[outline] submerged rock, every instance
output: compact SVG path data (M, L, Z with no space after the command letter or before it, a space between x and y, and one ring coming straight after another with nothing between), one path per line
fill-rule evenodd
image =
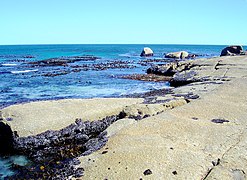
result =
M134 75L130 75L122 76L122 78L127 79L137 80L146 81L161 82L166 82L171 80L171 77L167 76L163 76L152 74L132 74Z
M72 63L80 61L93 61L101 58L89 55L84 55L86 56L76 56L66 57L56 58L52 58L44 60L31 62L27 63L35 67L50 66L66 66L69 64L67 63Z
M154 56L153 55L153 50L151 48L147 47L145 47L140 55L142 57Z

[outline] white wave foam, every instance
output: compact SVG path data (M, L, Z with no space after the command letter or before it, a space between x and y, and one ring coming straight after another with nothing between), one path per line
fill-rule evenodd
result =
M35 72L39 70L37 69L33 69L35 70L30 70L16 71L11 71L12 74L27 73L30 72Z
M10 64L7 63L3 64L0 65L4 66L17 66L17 64Z
M139 55L134 53L125 53L121 54L118 54L118 56L123 57L130 57L128 58L133 57L139 57Z

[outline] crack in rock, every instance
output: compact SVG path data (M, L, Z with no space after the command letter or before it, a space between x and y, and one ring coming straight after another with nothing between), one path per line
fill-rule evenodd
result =
M231 146L225 151L221 157L222 158L218 158L217 161L212 161L213 167L209 168L209 169L206 174L202 179L202 180L206 180L210 175L212 171L213 171L215 167L219 166L221 163L222 159L224 159L225 155L234 148L241 142L241 139L243 135L243 132L240 132L238 138L237 142ZM240 180L245 179L246 177L245 172L243 170L235 169L236 170L232 170L233 176Z

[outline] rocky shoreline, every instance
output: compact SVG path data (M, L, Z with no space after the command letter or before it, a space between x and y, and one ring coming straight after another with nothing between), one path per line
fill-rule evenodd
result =
M150 150L149 146L157 147L157 156L161 153L158 148L163 148L163 153L167 151L166 147L170 146L167 153L174 150L179 143L183 142L183 136L180 137L179 133L171 129L164 128L167 126L172 126L183 129L181 120L185 117L171 121L171 109L175 109L178 116L183 108L193 112L193 109L204 108L194 104L210 100L220 90L227 94L224 89L228 89L228 82L233 82L235 88L241 85L234 83L236 78L238 83L247 76L246 56L238 57L227 57L208 59L182 61L164 65L155 65L148 69L145 77L136 75L124 78L143 80L159 81L161 77L166 77L174 88L154 91L143 94L137 94L131 95L130 100L135 103L125 104L112 112L103 112L101 120L96 120L84 121L80 117L73 123L68 124L62 128L53 128L48 124L43 128L47 130L39 135L38 130L32 134L29 133L26 126L25 118L30 117L23 110L31 106L16 105L19 107L12 107L1 109L1 128L5 129L9 132L12 143L5 152L14 152L28 156L37 165L28 167L21 167L17 166L13 167L19 172L13 178L25 178L29 179L44 178L58 179L82 177L88 179L91 177L96 177L100 179L107 178L117 179L124 176L134 178L143 178L143 176L158 177L167 177L166 171L175 163L169 161L170 158L160 154L160 158L170 162L166 164L167 170L161 170L160 161L149 155ZM222 164L222 157L212 164L214 165L206 172L208 164L203 165L203 170L198 170L199 173L193 172L190 176L185 169L178 168L172 170L169 177L177 176L178 177L191 177L207 179L213 175L214 169ZM229 124L234 120L223 114L220 118L217 114L217 111L209 111L205 115L210 121L211 124ZM211 159L198 149L192 151L187 155L179 150L177 155L188 156L195 151L194 157L198 153L207 160ZM206 125L214 129L216 128L218 133L225 133L225 131L221 132L220 127L216 127L212 125L202 122L202 126L195 126L199 129ZM238 171L235 169L238 175L233 176L244 177L247 170L241 166ZM201 117L200 112L189 116L195 122L200 122ZM197 135L186 141L193 141L199 147L208 145L199 143ZM155 138L151 143L147 138L150 134L150 138L154 135L159 137L157 142ZM61 109L53 112L57 115L67 108L63 105ZM29 119L35 126L39 126L41 122ZM242 128L246 125L242 121L238 123L238 128ZM213 107L222 108L218 105L208 104L208 108ZM19 117L23 117L23 125L17 122ZM136 135L140 136L139 143L133 139ZM129 147L123 147L123 143L127 143L129 137ZM139 147L145 148L146 152L138 151ZM191 119L188 125L185 119L184 126L191 126ZM126 102L120 98L114 103ZM186 164L185 161L180 159L181 162L174 160L174 162ZM237 114L236 118L242 117L245 113L241 111L242 115ZM232 109L232 99L227 99ZM193 134L197 134L198 130L192 128ZM146 168L143 166L148 159L149 164ZM63 114L56 121L63 121ZM242 104L242 109L246 109L246 104ZM207 149L212 154L218 154L211 150ZM138 159L132 161L131 155ZM207 143L215 145L213 140ZM121 154L125 149L129 153ZM186 136L187 131L180 131ZM164 141L164 146L157 146ZM212 155L211 160L219 155ZM161 131L165 137L160 139L161 135ZM93 105L100 106L96 103L103 100L99 100ZM160 131L156 131L150 123ZM26 136L20 135L22 130ZM177 145L173 143L181 139ZM117 166L112 158L116 158ZM239 99L236 93L233 97ZM47 119L43 121L51 121L53 119ZM232 131L237 134L238 129ZM143 169L139 176L137 173ZM164 135L169 132L174 134ZM127 170L132 167L132 172ZM7 137L1 136L1 140ZM132 149L131 143L136 149ZM136 160L140 161L137 166ZM241 90L236 90L236 92L240 91L245 95ZM206 134L205 135L212 136L213 134ZM121 165L127 169L123 170ZM245 87L246 83L240 86ZM219 134L218 138L224 135ZM233 124L230 128L235 128ZM200 158L200 163L204 160ZM94 106L90 107L94 110ZM115 172L111 172L113 168ZM147 133L146 136L143 130ZM232 145L227 146L225 149Z

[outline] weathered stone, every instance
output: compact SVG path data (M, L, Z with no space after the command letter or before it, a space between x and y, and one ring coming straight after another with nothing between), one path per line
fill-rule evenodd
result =
M67 63L72 63L80 61L93 61L101 58L98 57L85 55L86 56L76 56L66 57L56 58L52 58L44 60L36 61L27 63L29 64L36 67L49 66L66 66L69 64Z
M169 63L171 64L160 65L162 66L157 65L153 65L153 66L147 69L147 73L149 74L153 74L167 76L172 76L177 72L174 66L176 66L176 64L174 63Z
M73 158L83 155L88 155L104 146L108 140L107 135L106 128L121 117L118 115L111 115L113 116L108 116L98 121L83 121L80 119L76 119L76 122L60 130L50 130L34 136L22 137L18 137L12 131L9 125L5 124L4 122L0 122L0 142L4 148L1 148L1 154L12 153L22 154L26 156L35 163L29 167L24 167L16 166L12 167L18 172L11 178L16 179L20 178L28 179L53 178L58 178L66 179L70 176L79 177L79 175L83 175L83 169L76 169L75 166L79 164L78 159Z
M152 173L153 172L149 169L148 169L146 170L145 170L143 174L146 176L147 175L151 175Z
M188 70L194 66L192 63L188 62L183 62L183 61L181 62L174 62L163 65L154 65L151 67L147 69L147 73L149 74L153 74L167 76L172 76L178 72L182 72L186 70Z
M173 52L165 54L165 58L169 58L180 59L184 59L189 57L189 53L185 51L181 51L177 52Z
M140 55L141 57L145 56L143 57L153 56L153 50L151 48L147 47L145 47Z
M224 123L231 122L229 120L221 119L212 119L211 122L216 123L222 124Z
M170 78L172 77L167 76L163 76L152 74L134 74L132 75L127 75L122 77L122 78L127 79L137 80L146 81L161 82L166 82L172 79Z
M170 85L173 87L177 87L189 84L191 83L200 81L201 80L196 77L197 73L194 71L183 71L185 72L175 74L171 80L170 81Z
M241 55L245 55L245 53L242 46L229 46L225 48L221 51L221 56L230 56Z
M239 78L223 84L213 91L189 104L174 109L146 119L130 125L126 126L109 138L107 143L108 153L102 155L102 150L95 152L88 157L81 157L81 165L85 170L83 179L89 179L94 176L101 180L107 177L110 179L121 179L124 175L130 179L150 178L147 176L144 177L143 173L146 169L150 168L152 172L151 179L182 179L186 178L201 179L232 179L236 177L246 178L246 138L246 107L246 91L247 83L246 78ZM231 123L226 123L222 125L217 125L209 121L217 116L226 119L231 119ZM119 173L109 172L106 167L106 163L110 167L114 167L114 171ZM205 178L211 168L214 168L209 175L210 178ZM198 121L191 121L192 116L198 118ZM96 160L94 163L88 162L88 158ZM220 167L219 162L223 169L215 170ZM225 172L229 174L225 177ZM191 89L196 86L190 86ZM241 88L241 93L238 92ZM220 162L216 159L221 159ZM212 161L216 162L213 165Z

